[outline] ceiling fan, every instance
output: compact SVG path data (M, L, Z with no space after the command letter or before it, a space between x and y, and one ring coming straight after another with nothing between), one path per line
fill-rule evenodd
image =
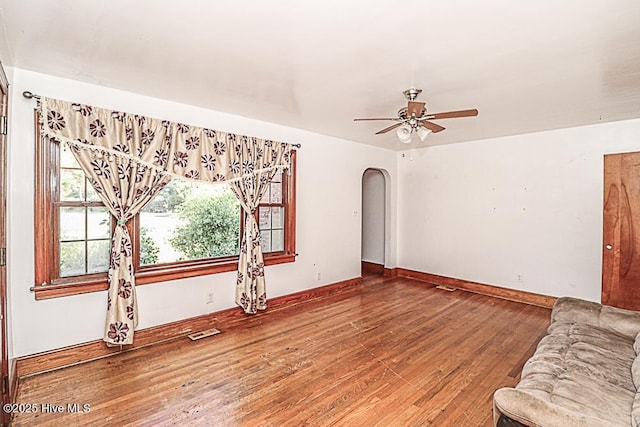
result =
M421 89L411 88L402 92L408 101L407 106L400 109L397 113L398 117L388 118L357 118L353 121L363 121L390 120L398 122L375 133L382 134L395 129L400 142L411 143L411 134L415 131L423 142L430 132L436 133L445 130L445 128L428 120L478 116L478 110L474 109L436 113L427 113L424 102L420 102L414 101L422 91Z

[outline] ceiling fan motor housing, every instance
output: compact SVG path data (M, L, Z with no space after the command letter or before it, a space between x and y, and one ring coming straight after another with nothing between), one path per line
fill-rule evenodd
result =
M411 88L404 91L403 92L404 96L410 101L414 101L416 98L422 91L423 90L415 88Z
M407 114L408 108L406 107L404 107L399 110L398 111L398 116L401 120L405 120L410 119L410 115L408 118ZM424 107L421 113L422 114L417 115L416 118L421 118L426 114L426 110Z

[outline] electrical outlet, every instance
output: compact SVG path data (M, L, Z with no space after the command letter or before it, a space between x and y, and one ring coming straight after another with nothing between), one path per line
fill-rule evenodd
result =
M209 293L207 299L207 304L215 303L214 302L214 293L212 292L213 293Z
M318 270L316 273L316 279L317 281L321 280L321 274Z
M520 283L524 282L523 281L522 276L520 275L516 275L516 281Z

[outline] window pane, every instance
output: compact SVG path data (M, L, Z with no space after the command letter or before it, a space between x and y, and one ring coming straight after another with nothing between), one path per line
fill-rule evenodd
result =
M96 240L87 242L88 260L87 265L88 269L87 273L107 272L109 267L110 245L110 240Z
M102 202L98 195L95 191L92 185L86 179L86 188L87 192L86 201L93 202Z
M270 208L266 207L260 207L259 210L259 229L262 230L271 228L271 212Z
M141 249L140 264L145 265L228 256L239 254L240 206L236 197L226 186L203 183L194 183L174 178L140 214L140 243Z
M260 204L264 204L269 203L270 199L270 190L269 192L270 185L265 192L260 200Z
M184 225L186 223L180 217L178 212L159 213L147 212L143 210L140 215L140 265L149 265L186 260L185 255L173 245L171 241L175 230ZM181 242L176 246L181 246Z
M261 247L263 253L271 252L271 231L269 230L264 230L266 231L261 231L260 235Z
M282 170L278 170L274 176L271 182L278 183L282 182Z
M284 207L272 207L271 210L271 226L273 229L277 229L285 227L284 226Z
M80 168L80 167L72 152L66 144L61 144L60 157L60 166L63 168Z
M85 256L85 244L84 240L79 242L64 242L60 243L60 276L63 277L85 274L86 257Z
M59 222L60 226L60 240L85 240L85 208L81 207L60 207L60 214Z
M84 174L81 170L73 169L60 169L60 201L82 201L84 197L84 185L85 179Z
M273 230L272 232L271 251L274 252L283 251L284 249L284 231L285 230L282 229L278 230Z
M87 229L88 239L100 239L109 238L111 234L111 216L106 207L89 207L87 210Z
M271 182L270 187L270 203L282 203L282 183Z

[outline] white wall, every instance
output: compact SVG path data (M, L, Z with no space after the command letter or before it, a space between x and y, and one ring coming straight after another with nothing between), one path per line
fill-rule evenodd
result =
M9 281L13 319L14 353L17 357L101 338L106 308L106 293L102 292L37 301L29 288L34 285L33 223L34 175L33 109L36 102L24 99L20 94L25 90L47 96L233 132L289 142L299 142L303 145L298 154L297 211L297 250L300 255L294 263L266 267L268 296L275 297L359 276L361 255L361 181L364 170L370 167L386 169L392 177L391 204L396 203L395 185L396 155L390 151L290 128L186 105L18 69L13 70L9 155L8 248ZM141 329L235 306L234 299L235 273L213 275L138 286ZM206 305L207 295L210 291L215 293L215 303ZM395 235L392 235L391 263L395 262ZM316 281L316 271L321 272L321 280ZM392 205L392 217L395 222L395 205Z
M385 179L381 171L374 169L369 169L362 175L362 260L378 264L384 265L385 255Z
M409 269L554 296L570 295L600 302L603 190L603 154L640 150L640 120L626 121L470 142L403 152L398 154L398 265Z

